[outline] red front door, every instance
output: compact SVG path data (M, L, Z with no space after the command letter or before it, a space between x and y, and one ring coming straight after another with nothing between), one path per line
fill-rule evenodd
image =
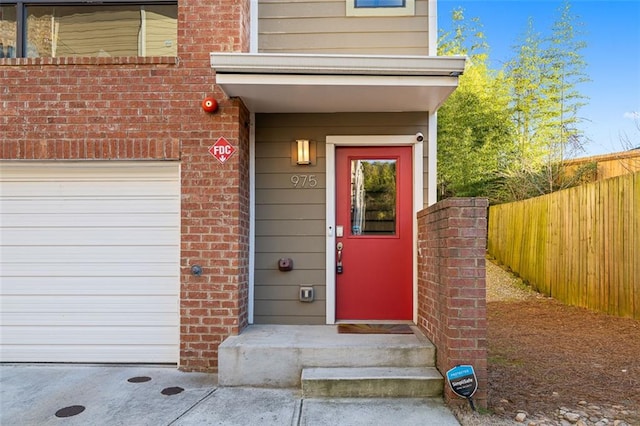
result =
M412 147L336 147L336 320L412 320L413 274L412 151Z

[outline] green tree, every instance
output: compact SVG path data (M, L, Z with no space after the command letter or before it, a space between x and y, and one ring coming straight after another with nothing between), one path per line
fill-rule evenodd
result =
M578 90L579 85L590 81L585 72L586 64L582 52L587 46L585 41L578 38L582 33L581 28L582 24L578 21L578 17L572 14L570 2L565 1L559 10L560 14L559 18L554 22L546 53L548 65L548 96L553 105L551 125L553 129L549 139L549 149L551 153L551 159L558 163L566 159L568 153L582 148L584 137L579 125L583 120L579 115L580 108L586 105L587 97Z
M584 138L579 126L582 120L579 116L579 109L585 105L586 97L580 93L577 86L589 80L584 71L586 64L581 53L587 44L578 38L580 34L578 18L572 14L569 2L565 2L559 10L560 14L551 29L551 35L545 38L536 32L532 18L519 45L515 47L515 57L506 64L505 71L510 92L510 102L517 140L516 157L510 168L504 170L502 184L496 198L506 201L527 198L575 185L577 180L565 174L564 161L568 155L581 147Z
M510 106L516 139L515 156L513 166L517 168L526 168L535 170L542 166L542 161L546 152L545 146L548 133L548 120L551 108L550 103L541 89L546 83L545 71L547 67L540 33L536 32L533 23L533 19L529 19L526 31L520 42L516 47L516 57L507 62L505 67L506 81L509 90Z
M587 44L580 39L581 25L571 10L570 3L565 0L547 37L535 29L533 19L529 20L523 35L514 49L514 56L501 71L492 70L488 65L488 47L479 19L466 20L462 9L453 10L453 30L440 35L438 55L466 55L468 59L464 74L460 78L458 88L440 109L438 120L438 184L440 198L451 196L489 196L494 201L510 201L543 194L576 184L575 174L569 177L565 175L564 159L582 145L583 137L580 127L579 109L587 102L579 90L580 84L589 81L584 71L586 66L582 53Z
M513 146L512 129L508 106L508 94L502 73L491 71L488 65L488 47L478 18L466 22L462 8L453 11L454 29L450 32L441 34L439 42L439 55L466 55L468 58L464 73L459 80L459 86L439 110L438 117L438 176L439 198L454 196L489 196L500 171L505 168L512 157Z

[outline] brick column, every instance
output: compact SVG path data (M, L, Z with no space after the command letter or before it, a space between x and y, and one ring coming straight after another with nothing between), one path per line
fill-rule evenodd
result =
M442 374L457 365L468 364L473 366L479 383L478 390L474 396L477 407L487 407L487 343L485 257L488 201L484 199L464 198L454 198L442 201L418 213L418 325L437 348L437 367ZM445 387L445 400L450 403L467 403L452 393L447 383Z
M182 201L181 304L180 315L181 319L180 368L184 370L217 371L218 346L227 336L238 334L248 323L249 188L249 160L248 113L240 101L236 100L212 117L213 125L205 131L209 136L182 141ZM207 150L220 136L224 136L237 150L223 165L210 154ZM193 265L202 266L202 276L195 276L190 272Z
M174 88L177 92L187 92L189 99L198 109L180 117L184 131L181 141L181 158L182 162L181 247L180 366L181 370L218 371L218 346L228 336L237 334L248 324L249 230L249 136L250 116L240 99L226 99L221 89L215 85L215 74L210 67L210 52L247 52L249 48L249 0L215 0L205 3L200 0L181 0L178 4L179 28L178 33L179 55L186 72ZM224 137L237 151L222 165L207 150L219 137ZM206 114L199 106L199 102L208 94L219 100L219 110L213 114ZM191 275L192 265L202 266L202 276Z

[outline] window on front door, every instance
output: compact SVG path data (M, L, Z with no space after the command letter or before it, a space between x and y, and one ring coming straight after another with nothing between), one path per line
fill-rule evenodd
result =
M395 235L396 231L396 160L379 160L357 159L351 161L351 222L350 231L351 235Z

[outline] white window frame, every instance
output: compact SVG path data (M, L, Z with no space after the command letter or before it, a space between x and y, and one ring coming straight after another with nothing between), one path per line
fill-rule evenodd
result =
M42 7L70 6L80 8L84 6L140 6L141 17L145 12L145 6L160 6L164 5L175 6L177 12L178 4L178 0L106 0L102 1L88 0L1 0L0 5L7 7L15 7L16 29L15 39L11 41L14 43L14 49L13 58L49 58L72 57L95 57L98 55L74 55L70 56L66 55L60 56L56 55L50 56L44 55L30 56L27 46L29 44L27 39L28 37L26 30L28 15L28 9L35 6ZM147 56L141 51L140 46L141 38L138 41L138 54L145 57L164 56L171 56L169 52L165 54ZM179 20L176 16L176 31L175 38L170 40L177 46L177 36L179 29ZM142 29L145 37L147 34L143 25ZM146 25L146 19L143 24Z
M405 7L379 7L355 8L355 0L346 0L346 16L415 16L415 0L405 0Z

